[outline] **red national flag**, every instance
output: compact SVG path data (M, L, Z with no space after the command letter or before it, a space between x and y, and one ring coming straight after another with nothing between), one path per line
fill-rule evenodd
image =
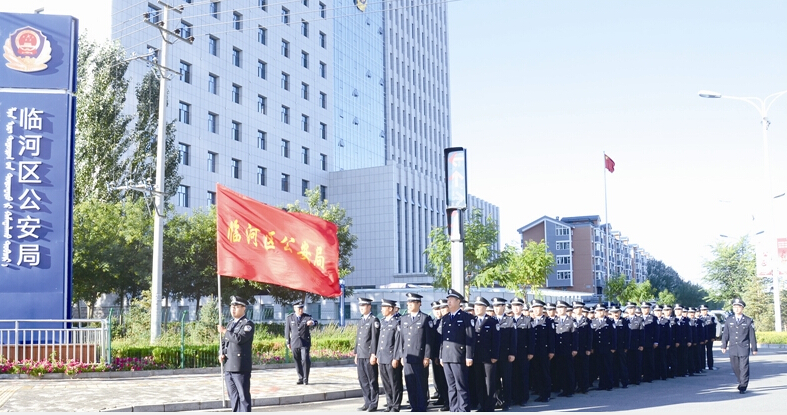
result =
M605 155L605 165L606 169L613 173L615 168L615 163L609 156Z
M292 213L264 204L217 184L217 274L278 285L330 297L340 295L338 266L339 248L336 225L313 215L302 213Z

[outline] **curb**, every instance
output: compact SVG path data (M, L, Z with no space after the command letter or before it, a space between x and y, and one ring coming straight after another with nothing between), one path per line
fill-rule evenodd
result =
M351 389L347 390L287 396L264 398L258 398L252 399L252 407L273 406L304 403L352 398L362 397L362 389ZM213 401L185 402L162 404L140 405L125 407L103 409L99 412L169 412L230 409L223 407L223 401L211 400Z

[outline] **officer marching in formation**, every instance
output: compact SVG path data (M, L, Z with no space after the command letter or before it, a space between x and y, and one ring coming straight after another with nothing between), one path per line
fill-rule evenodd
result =
M626 320L628 321L629 343L627 350L628 383L636 385L640 385L642 374L642 358L644 335L644 323L641 314L641 310L638 311L636 304L629 302L626 307L627 313Z
M291 350L294 361L295 361L298 378L297 385L308 385L311 362L310 358L311 338L310 330L317 326L318 322L313 319L311 315L304 313L304 306L303 302L297 302L293 304L294 309L294 313L289 314L285 319L285 339L287 347Z
M492 299L495 316L500 328L500 351L496 369L496 408L500 408L504 411L509 410L512 402L513 380L513 366L516 360L518 344L517 331L513 317L506 314L506 308L507 302L504 298L496 297Z
M422 295L407 292L407 305L408 313L400 317L400 340L401 350L400 354L404 370L404 378L410 404L413 412L423 412L427 410L428 396L428 370L431 353L431 337L434 325L431 317L420 311Z
M553 381L560 390L559 396L568 397L572 396L576 387L574 360L578 353L578 327L576 322L567 312L569 305L566 301L558 301L556 305L557 310L557 314L555 322L556 338L555 345L555 358L557 371L554 374Z
M531 305L534 315L531 325L532 325L531 334L533 337L533 348L528 356L531 362L530 370L533 375L534 385L539 396L535 401L538 402L547 402L550 400L552 380L550 370L550 361L554 358L555 352L555 328L553 320L543 313L545 303L537 299L533 299Z
M703 323L706 328L707 338L703 363L703 367L707 367L708 370L715 370L712 350L714 341L719 340L716 336L717 324L716 317L709 314L707 305L700 305L701 317L703 319Z
M530 361L528 356L534 348L533 339L531 332L531 319L528 312L528 307L523 299L518 297L511 300L512 310L513 314L512 318L516 332L517 339L516 358L513 363L512 378L512 397L517 404L524 406L529 399L530 391L530 374L529 365Z
M614 329L616 341L613 348L617 351L612 353L612 387L620 387L624 389L628 387L629 380L628 363L627 353L630 347L630 331L626 320L621 317L621 310L614 305L609 310L612 316L612 322Z
M443 300L432 302L433 321L431 353L430 357L431 361L433 379L435 384L436 392L431 398L435 400L433 405L448 409L447 392L447 385L443 368L439 363L439 357L441 338L441 326L442 316L446 313L448 308L447 301Z
M377 411L379 391L377 357L376 355L378 348L380 327L380 323L377 317L371 314L371 306L372 300L367 298L358 298L358 307L362 317L358 324L357 329L356 343L354 350L355 356L354 360L357 368L357 372L364 400L364 405L357 410L373 412Z
M252 401L250 391L250 381L252 366L252 343L254 335L254 324L245 316L248 303L240 297L233 295L230 299L230 311L233 321L226 328L220 325L217 326L218 332L223 335L221 342L219 361L224 363L225 381L233 412L251 412Z
M384 319L380 323L379 337L376 355L380 376L382 380L386 398L386 407L385 412L399 412L401 405L403 394L402 365L399 359L399 347L400 337L398 320L393 317L393 307L395 301L382 299L381 310Z
M688 318L683 315L683 307L677 303L673 308L675 315L674 339L676 351L675 352L677 359L675 377L695 376L689 370L689 349L692 345L693 339L692 335L693 331Z
M487 309L490 304L485 298L478 296L474 303L475 313L477 317L474 330L475 343L472 369L475 376L476 397L480 406L479 411L486 412L494 411L496 401L494 397L496 382L496 364L500 355L500 327L497 319L487 314Z
M677 324L677 320L673 313L673 307L667 304L663 308L663 313L668 322L670 338L669 346L666 353L668 369L668 376L671 378L675 378L677 374L678 358L677 348L679 333Z
M644 301L640 306L642 313L643 337L642 348L642 381L649 383L656 377L655 360L655 351L659 346L659 335L660 331L658 319L655 315L651 314L651 305Z
M595 307L595 317L591 322L591 328L593 331L593 345L592 354L596 368L595 372L599 378L598 390L612 390L613 385L612 381L613 377L612 359L617 345L617 339L614 321L606 317L606 309L601 303Z
M583 394L587 394L589 388L590 378L589 365L592 346L592 331L590 325L590 321L587 317L589 310L582 301L575 301L573 304L573 317L576 323L577 331L577 354L574 359L574 371L576 379L576 391Z
M742 300L737 298L732 301L732 305L734 316L727 318L724 323L724 329L722 333L721 346L721 351L724 355L729 349L730 361L731 365L738 381L738 387L739 393L744 394L747 389L749 380L749 356L750 350L753 355L757 354L757 345L754 320L742 313L746 303Z
M701 322L696 319L696 310L692 307L687 308L687 317L689 321L689 326L692 333L692 337L693 341L691 345L688 349L687 367L690 375L700 373L699 362L699 349L701 344L704 352L703 331L701 324Z
M468 377L469 369L473 365L474 329L470 315L460 309L460 304L465 298L458 292L452 289L447 293L448 313L442 317L441 325L442 329L442 342L440 350L440 362L444 369L448 386L448 400L451 412L468 412L470 408L468 389L469 382Z
M659 347L654 348L654 375L655 379L666 380L669 376L669 353L671 349L672 340L671 331L670 319L663 314L663 307L657 304L653 309L654 316L657 322L658 337Z

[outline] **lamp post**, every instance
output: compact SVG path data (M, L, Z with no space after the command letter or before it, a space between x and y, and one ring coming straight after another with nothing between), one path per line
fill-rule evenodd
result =
M717 92L703 90L699 92L699 96L703 98L724 98L737 100L746 102L756 108L761 117L761 126L763 138L764 160L763 170L765 178L764 183L765 190L764 195L765 203L769 205L770 209L770 215L767 221L768 237L769 241L765 245L771 259L771 268L773 276L774 297L775 331L782 332L779 276L776 245L777 237L775 228L773 200L772 193L772 181L770 169L768 146L768 129L770 122L767 117L768 112L773 103L782 95L787 94L787 90L775 93L768 96L764 99L757 97L741 97L727 96Z

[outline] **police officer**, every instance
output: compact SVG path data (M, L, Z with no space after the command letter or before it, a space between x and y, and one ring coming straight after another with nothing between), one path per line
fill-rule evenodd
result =
M486 298L478 296L474 303L475 313L478 317L475 324L474 334L475 340L473 366L477 391L477 398L480 405L479 411L486 412L494 411L496 402L495 397L496 377L496 364L500 355L500 326L496 318L485 314L490 304Z
M716 336L717 328L717 322L715 316L709 314L707 305L701 305L700 308L701 313L707 333L707 341L705 347L706 351L706 365L709 370L715 370L713 355L713 345L714 341L719 340Z
M359 380L365 404L357 410L373 412L377 410L379 390L377 358L376 354L378 349L380 327L380 323L377 317L371 314L371 306L372 300L367 298L358 298L358 308L362 315L357 327L356 343L354 348L355 360Z
M560 391L559 396L569 397L573 395L575 388L574 358L578 353L578 331L576 322L568 313L569 304L564 301L558 301L556 305L557 314L555 322L556 332L555 359L557 370L556 374L561 374L555 377L554 381Z
M677 371L677 347L675 346L677 343L678 332L675 315L673 315L673 309L671 305L665 304L663 307L663 315L667 320L669 335L669 343L665 354L668 368L668 377L675 378Z
M442 367L439 363L439 355L441 339L441 332L440 323L444 312L447 312L447 301L438 301L432 301L433 320L432 341L430 360L432 364L432 373L435 385L436 392L432 399L436 399L434 404L441 407L447 406L447 385L445 379L445 375Z
M642 355L644 348L644 323L642 317L641 309L637 308L635 303L628 303L626 320L628 321L629 337L629 346L627 351L629 382L639 386L642 376Z
M590 353L592 346L592 331L590 327L590 321L587 317L588 309L582 301L575 301L573 304L573 317L576 323L577 329L577 354L574 358L574 369L576 380L576 389L579 393L586 394L588 391L590 379L589 378L589 365Z
M297 302L293 304L294 309L294 313L289 314L285 319L285 338L287 347L291 350L296 366L296 370L299 378L297 384L308 385L310 368L311 363L310 358L311 337L310 330L317 326L318 322L312 318L312 316L304 312L304 306L303 302Z
M631 331L629 330L628 321L621 316L621 310L613 305L609 311L612 315L612 320L614 327L617 341L615 346L616 352L612 356L612 376L613 378L612 383L613 387L627 388L630 378L628 362L628 354L631 344Z
M233 412L251 412L250 378L252 367L252 344L254 333L254 324L245 317L247 301L237 296L231 296L230 301L230 310L233 320L226 328L220 325L217 326L218 332L223 335L219 360L224 363L225 375L225 380L232 407Z
M376 355L380 376L383 382L386 398L386 407L385 412L399 412L400 410L403 393L402 368L401 362L398 358L399 351L398 350L400 337L399 334L399 321L393 317L393 309L394 301L382 299L381 310L383 318L380 322L379 338Z
M401 344L400 355L404 370L405 383L408 393L408 398L413 412L423 412L427 410L428 392L428 369L431 353L431 337L434 325L430 316L420 311L422 295L414 293L406 293L408 313L400 317Z
M692 335L693 340L692 344L688 349L688 370L690 375L700 373L699 362L699 349L701 344L704 352L703 329L700 322L696 317L696 311L693 307L689 307L687 311L687 317L689 321L689 325Z
M513 380L512 378L513 368L517 355L517 346L518 341L517 332L513 318L505 314L508 305L506 299L499 297L494 297L492 301L496 319L500 327L500 349L499 358L497 362L496 390L497 404L504 411L509 410L512 400Z
M531 300L531 308L534 313L534 317L531 323L531 334L533 338L533 348L528 356L531 361L531 370L534 374L535 385L539 396L535 401L538 402L548 402L550 398L552 381L550 370L550 361L554 358L555 352L555 329L553 320L543 313L545 303L537 299Z
M442 342L440 352L440 361L444 369L448 386L449 407L452 412L468 412L470 408L468 389L468 371L473 364L474 330L470 316L460 309L460 302L464 300L463 296L457 291L450 289L447 294L448 312L442 318L441 326L442 330Z
M677 363L675 375L678 377L693 376L688 367L689 349L693 341L692 334L692 329L689 323L689 319L683 315L683 307L677 303L673 308L675 315L674 339L675 343Z
M593 331L593 347L592 354L594 358L599 378L599 384L598 389L603 389L608 391L612 390L612 358L616 350L617 344L617 339L614 322L610 319L606 317L606 309L601 303L595 307L595 317L591 322L591 328Z
M513 313L512 319L516 330L517 341L516 358L513 363L512 378L512 395L514 402L523 407L529 399L530 391L529 375L530 376L528 353L534 348L531 334L531 319L529 315L527 305L523 299L516 297L511 300L512 311Z
M729 348L731 365L738 381L738 387L739 393L744 394L748 386L749 378L749 350L754 355L758 354L754 320L742 313L746 303L742 300L737 298L732 301L732 305L734 316L726 319L721 341L721 350L724 354Z
M656 375L655 370L655 351L659 346L659 328L658 319L651 312L651 304L647 302L643 302L640 306L642 313L643 337L642 348L643 346L642 355L643 381L651 383Z

